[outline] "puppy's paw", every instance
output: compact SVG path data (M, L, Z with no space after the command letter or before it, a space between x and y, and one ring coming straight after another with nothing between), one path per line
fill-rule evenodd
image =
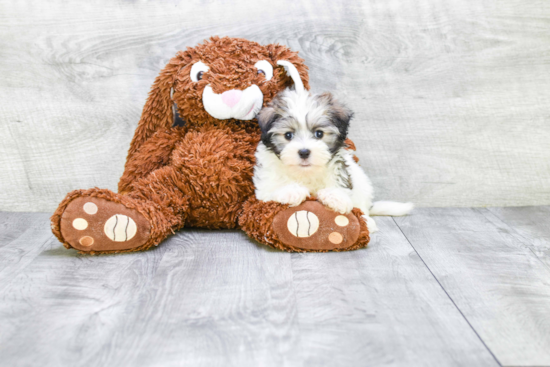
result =
M288 185L276 191L274 195L274 201L284 204L288 204L292 207L296 206L304 202L309 195L309 191L306 187L299 185Z
M378 231L379 230L375 222L371 217L367 215L363 215L363 220L364 218L367 224L367 227L370 233L373 233Z
M342 214L346 214L350 212L353 208L353 202L347 190L339 188L326 188L318 191L317 195L317 199L326 206L335 211Z

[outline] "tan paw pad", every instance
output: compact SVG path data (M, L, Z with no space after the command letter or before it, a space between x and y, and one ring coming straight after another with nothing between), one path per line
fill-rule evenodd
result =
M339 215L335 217L335 223L339 226L344 227L348 225L349 224L349 220L346 216L342 215Z
M91 237L89 236L85 236L81 238L80 238L79 242L82 246L87 247L89 247L93 245L94 241L95 240Z
M290 216L287 222L287 226L290 233L297 237L309 237L316 233L319 228L319 219L314 213L304 210L296 212Z
M73 220L72 224L73 228L77 229L78 230L84 230L88 227L88 223L85 219L81 218L77 218Z
M93 215L97 213L98 212L98 208L96 204L91 202L88 202L84 204L83 207L84 212L90 215Z
M328 237L329 241L334 244L338 244L342 243L343 239L343 237L340 233L336 232L332 232Z
M137 226L134 220L126 215L120 214L115 214L106 221L104 228L104 232L107 237L113 241L118 242L122 242L131 240L137 232Z

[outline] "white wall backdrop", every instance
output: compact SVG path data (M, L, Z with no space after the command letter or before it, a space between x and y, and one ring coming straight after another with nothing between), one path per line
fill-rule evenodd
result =
M356 113L350 136L358 146L358 156L374 182L379 199L411 200L421 206L489 206L550 204L550 2L542 0L446 0L346 0L128 1L106 0L68 1L0 1L0 211L52 211L68 190L97 186L114 189L123 170L126 152L153 78L176 51L195 44L212 35L227 35L247 38L264 44L278 42L299 51L310 67L311 83L315 91L332 91L347 102Z

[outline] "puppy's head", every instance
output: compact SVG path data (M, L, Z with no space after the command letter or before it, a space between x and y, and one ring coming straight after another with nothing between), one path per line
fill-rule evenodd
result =
M266 147L279 157L285 165L307 169L326 165L343 146L346 138L350 121L353 115L352 111L338 101L329 93L325 93L318 95L311 95L308 91L299 92L291 90L287 90L275 97L269 105L260 112L258 119L262 133L262 141Z

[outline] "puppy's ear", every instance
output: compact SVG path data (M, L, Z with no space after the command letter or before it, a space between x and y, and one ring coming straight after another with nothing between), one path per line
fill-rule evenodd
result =
M353 117L354 113L345 105L339 101L330 93L326 92L318 96L319 102L327 105L327 110L330 117L329 117L332 122L338 129L340 133L340 138L345 139L347 135L350 121Z
M271 128L277 117L277 114L275 109L273 106L269 105L261 110L257 117L260 129L261 129L262 135L265 135Z

